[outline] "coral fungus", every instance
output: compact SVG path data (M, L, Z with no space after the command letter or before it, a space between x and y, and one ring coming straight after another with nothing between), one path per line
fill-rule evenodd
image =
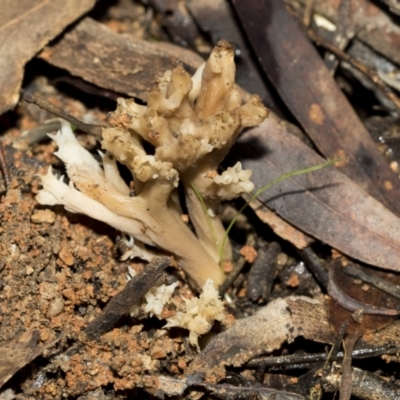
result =
M179 264L201 288L210 277L217 286L223 281L224 275L220 268L219 250L225 231L218 216L220 201L229 200L254 189L250 180L251 172L242 170L240 163L218 175L216 170L243 128L258 125L267 117L268 112L257 96L253 96L242 106L239 88L234 84L235 67L233 47L224 41L220 41L212 52L208 60L191 78L181 65L166 73L158 80L158 85L149 95L147 105L140 105L132 99L119 99L116 111L110 115L108 128L104 128L102 134L102 147L104 151L102 168L92 155L79 145L68 125L64 124L61 130L53 138L60 148L56 154L66 165L70 184L66 184L53 175L51 169L41 177L43 188L36 197L39 203L48 205L63 204L67 210L85 214L109 224L147 245L154 246L174 255ZM186 204L194 231L181 219L182 213L177 192L179 181L184 187ZM117 162L126 166L131 173L136 196L130 196L130 189L118 172ZM148 154L143 145L144 140L154 147L154 154ZM227 245L223 253L224 261L231 258L231 248Z

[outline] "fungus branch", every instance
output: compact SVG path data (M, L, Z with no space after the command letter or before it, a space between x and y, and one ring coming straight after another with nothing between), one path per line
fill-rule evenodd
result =
M60 148L56 155L64 161L71 184L67 185L53 176L50 170L42 177L43 189L36 198L40 204L62 204L70 211L82 213L103 221L148 245L155 246L176 256L179 264L198 285L202 287L209 277L218 285L224 280L224 273L220 270L218 249L226 233L218 216L220 202L252 191L254 185L249 181L252 171L243 171L239 163L219 175L216 170L243 128L258 125L267 117L268 112L257 96L253 96L242 106L238 88L234 84L235 65L233 47L221 40L212 52L209 59L192 78L181 66L166 72L158 81L158 86L149 94L147 106L139 105L132 99L118 99L117 109L109 118L110 127L102 131L103 167L99 165L92 155L80 146L68 125L64 124L60 132L54 138ZM195 233L182 221L180 204L176 200L176 190L180 181L184 184L186 203ZM119 174L116 161L126 166L132 174L136 196L129 197L130 190ZM148 154L143 146L143 140L154 146L154 154ZM225 246L224 259L231 259L230 246ZM203 211L204 206L211 216L210 223ZM199 191L200 196L196 195L194 188Z

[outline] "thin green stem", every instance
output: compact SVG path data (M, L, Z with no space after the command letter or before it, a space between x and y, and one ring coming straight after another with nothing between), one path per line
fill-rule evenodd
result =
M199 200L206 218L209 228L214 240L217 248L219 244L218 240L211 218L209 214L203 198L198 189L192 182L191 186L198 199Z
M250 198L241 208L235 215L231 221L227 228L222 242L219 251L219 255L220 263L222 263L222 257L225 246L228 239L229 233L236 221L238 217L250 203L265 191L274 185L288 178L299 175L315 171L324 168L337 162L341 160L341 158L337 158L339 159L330 160L324 163L320 164L310 167L286 173L273 180L273 181L265 185L254 193Z

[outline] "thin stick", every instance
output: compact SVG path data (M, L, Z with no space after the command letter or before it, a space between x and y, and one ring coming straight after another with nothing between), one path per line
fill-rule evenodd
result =
M34 95L29 93L24 95L24 100L28 102L36 105L44 110L49 112L56 116L61 118L69 122L77 128L82 131L95 136L101 136L102 131L102 127L98 125L86 124L67 113L61 108L56 106L50 102L38 95Z
M222 298L228 289L231 286L238 276L246 263L245 259L241 256L238 261L235 264L233 269L229 274L221 285L219 289L219 293Z
M112 329L116 322L124 315L128 312L130 308L144 296L155 284L158 279L162 274L165 268L170 265L171 259L168 257L155 257L152 262L148 265L138 274L129 281L123 290L113 297L103 310L88 326L84 331L87 337L91 340L95 339Z
M395 316L400 315L400 310L391 308L385 308L368 305L360 302L354 299L349 296L338 287L334 279L334 268L332 265L329 269L328 278L329 276L328 289L328 293L331 298L338 304L345 309L349 311L354 312L361 310L365 314L378 315Z
M314 276L320 285L326 290L327 290L329 278L328 280L328 273L322 264L321 261L315 253L310 247L307 247L298 251L299 254L305 263L305 264Z
M347 62L362 73L376 85L387 97L396 107L400 113L400 98L384 83L375 70L369 68L364 64L341 50L325 39L318 35L312 30L307 31L308 36L312 41L328 50L337 57L346 62Z
M8 165L7 159L2 142L0 142L0 168L2 172L5 183L6 189L8 191L10 187L11 178L11 174Z
M245 365L246 368L258 368L262 367L265 368L278 366L279 367L287 366L291 369L293 365L301 365L308 364L326 362L331 353L315 353L313 354L298 354L278 356L265 356L254 358ZM400 348L388 345L375 348L363 348L352 351L352 359L361 359L377 357L383 355L398 354ZM344 354L341 350L335 354L337 355L332 355L331 361L338 361L343 359Z
M376 276L370 275L361 270L360 270L350 265L344 268L344 273L349 276L359 279L387 293L399 299L400 299L400 287L396 284L390 282L384 279L382 279Z

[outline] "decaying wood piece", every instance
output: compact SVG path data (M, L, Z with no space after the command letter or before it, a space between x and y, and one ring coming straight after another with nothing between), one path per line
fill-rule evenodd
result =
M67 26L93 7L95 0L71 0L67 1L59 0L33 0L28 2L21 0L9 0L2 3L0 18L0 41L1 45L0 66L1 73L0 80L0 115L14 106L18 103L20 86L23 78L23 69L26 63L52 39L60 33Z
M252 265L248 275L248 284L247 295L254 303L260 298L264 300L267 300L270 294L275 277L277 267L276 258L281 251L281 247L279 243L273 242L268 245L268 246L260 241L259 245L257 249L257 257Z
M335 47L341 50L345 49L348 45L351 40L354 36L353 20L352 15L351 4L351 0L344 0L340 2L338 10L337 27L335 31L331 40ZM326 52L324 58L325 64L332 75L334 74L339 62L334 53L330 52Z
M0 343L0 388L19 370L30 362L40 354L42 353L45 348L37 345L40 334L38 330L30 332L31 331L26 332L15 338L9 341Z
M203 62L202 58L195 53L170 44L152 43L129 36L115 33L105 26L87 17L65 35L55 44L46 48L39 56L53 65L68 70L71 74L79 77L102 88L146 100L150 90L154 87L154 77L161 74L166 70L174 68L178 62L182 62L188 71L192 72Z
M85 330L86 336L91 340L95 339L110 330L119 319L128 312L130 308L144 296L155 284L158 278L160 278L164 270L170 263L171 259L168 257L155 257L152 261L145 269L130 280L122 291L112 298L100 315L93 320Z
M352 11L351 9L354 26L355 36L379 53L398 64L400 63L400 54L399 50L400 40L400 27L397 22L375 4L376 3L366 0L353 0L351 3ZM313 11L324 16L335 23L338 13L338 9L340 2L333 0L315 0L313 3ZM308 0L285 0L287 4L297 3L306 4Z
M359 399L368 400L397 400L400 396L400 389L396 385L385 380L370 372L362 370L358 368L352 368L352 379L353 383L351 393ZM341 382L341 370L339 366L334 366L329 374L322 379L323 388L328 392L335 392L339 390Z
M284 342L292 342L296 337L301 336L322 343L330 343L334 342L334 336L330 329L324 305L318 301L305 297L292 296L285 299L278 299L273 301L257 313L248 318L238 320L231 328L215 337L197 358L193 361L188 370L188 374L203 373L208 381L215 382L225 377L225 366L240 366L257 355L279 349Z
M322 299L318 300L300 296L290 296L284 299L276 299L258 312L250 317L239 320L229 329L215 337L194 360L187 372L187 378L202 374L205 381L215 383L225 377L225 367L229 366L238 367L242 366L251 359L260 354L267 354L279 348L286 342L290 343L297 337L301 336L307 339L321 343L334 344L336 336L328 323L327 305ZM400 322L396 321L387 327L371 335L367 334L358 341L357 347L364 348L370 348L382 346L389 344L396 345L400 344Z

